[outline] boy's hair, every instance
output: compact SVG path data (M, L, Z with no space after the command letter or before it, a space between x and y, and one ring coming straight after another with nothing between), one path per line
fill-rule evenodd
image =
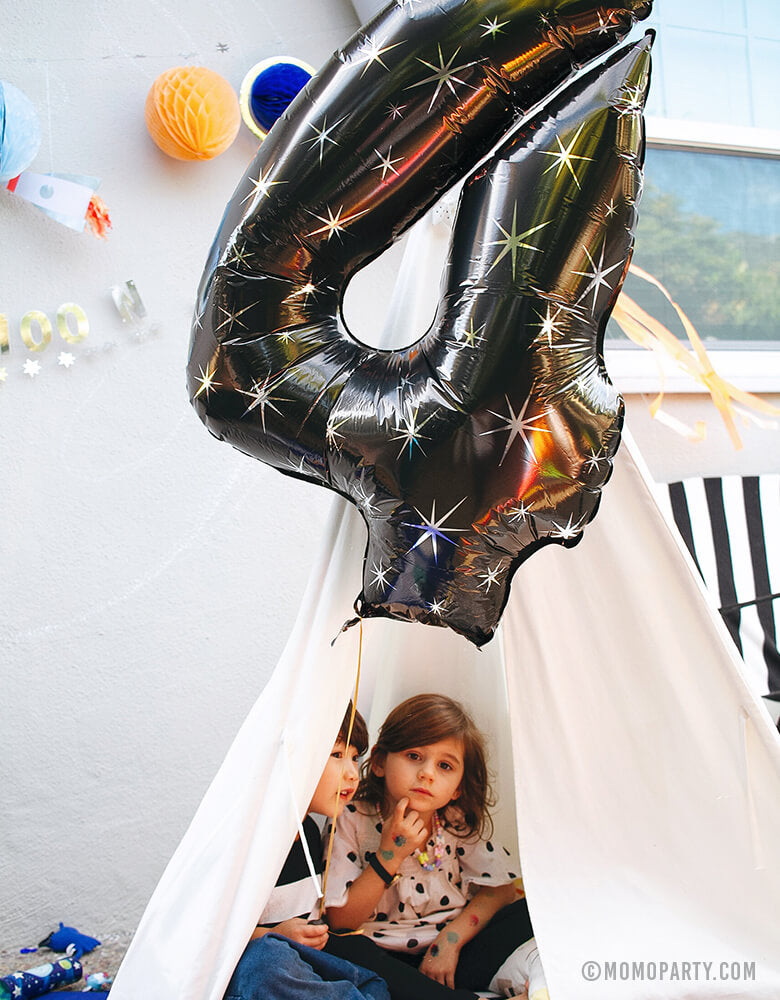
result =
M353 723L351 735L349 733L350 721L352 713L352 702L350 701L339 731L336 742L341 741L346 745L348 734L349 736L349 745L354 746L361 756L368 750L368 733L366 724L360 712L356 710Z
M462 740L464 755L464 772L460 787L460 795L452 807L452 817L442 816L443 821L460 832L486 839L492 835L493 826L488 810L495 802L489 778L483 737L471 718L460 704L445 696L434 694L423 694L407 699L392 710L381 727L377 741L362 768L362 778L355 799L369 803L381 810L386 806L384 779L373 773L373 762L384 758L387 753L398 752L414 747L421 747L449 738L456 738Z

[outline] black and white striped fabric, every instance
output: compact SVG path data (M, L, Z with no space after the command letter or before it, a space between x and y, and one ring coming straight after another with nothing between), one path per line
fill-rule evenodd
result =
M744 660L748 677L758 694L780 693L780 661L777 620L780 615L780 475L763 475L756 477L693 478L668 484L668 497L674 520Z

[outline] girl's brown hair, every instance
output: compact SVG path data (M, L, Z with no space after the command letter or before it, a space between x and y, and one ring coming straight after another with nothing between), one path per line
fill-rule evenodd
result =
M413 747L423 747L450 737L462 740L464 755L464 771L458 799L442 818L446 824L482 839L488 839L492 834L492 823L488 810L495 802L489 778L483 737L471 718L460 704L445 696L434 694L423 694L407 699L392 710L381 727L378 738L362 768L362 778L354 800L368 802L380 810L386 808L384 779L375 774L372 766L374 762L383 760L387 753L398 753Z

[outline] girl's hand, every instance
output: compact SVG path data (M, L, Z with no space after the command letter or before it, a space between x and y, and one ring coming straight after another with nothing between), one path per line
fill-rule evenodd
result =
M281 922L273 928L268 928L269 932L282 935L298 943L321 951L327 942L328 936L328 927L324 924L312 924L301 918L295 917Z
M403 859L412 854L414 850L422 846L428 838L428 832L423 821L415 810L406 811L410 800L405 797L398 801L390 817L384 822L380 841L379 860L392 872Z
M451 989L455 989L455 974L462 944L457 933L445 930L427 950L418 970L428 977Z

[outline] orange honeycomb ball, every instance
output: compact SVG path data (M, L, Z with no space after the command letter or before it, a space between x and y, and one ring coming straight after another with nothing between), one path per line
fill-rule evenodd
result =
M201 67L179 67L164 72L154 82L147 97L145 107L145 120L150 135L159 148L169 156L182 160L205 160L218 156L229 147L237 135L241 119L237 96L228 82L214 71Z

